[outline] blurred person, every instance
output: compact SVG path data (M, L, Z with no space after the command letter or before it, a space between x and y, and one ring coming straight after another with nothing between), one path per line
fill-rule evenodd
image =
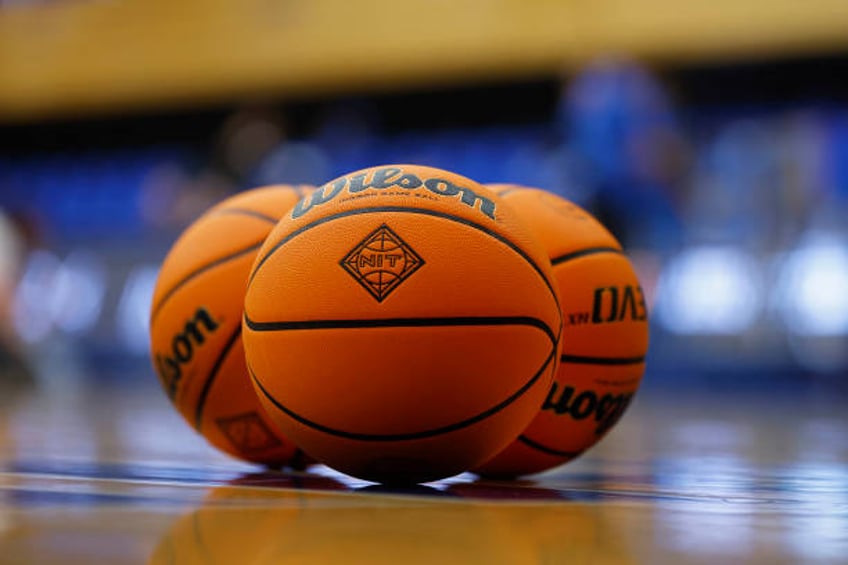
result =
M816 221L817 211L828 207L832 194L828 189L829 181L825 165L826 145L827 141L825 122L822 116L817 112L801 110L789 113L777 122L778 137L777 158L779 179L777 198L777 217L772 226L772 240L778 249L783 249L797 241L803 230Z
M834 115L828 115L824 133L826 140L822 166L825 178L825 191L818 202L814 214L816 225L826 225L832 230L841 234L844 238L848 239L848 224L845 220L848 215L848 111L843 109Z
M22 349L13 326L12 315L15 292L26 247L25 233L14 219L0 209L0 386L15 383L27 382L32 377L23 360Z
M820 119L813 113L792 112L768 117L746 117L729 120L718 128L717 133L702 146L693 176L691 197L686 206L687 221L699 243L740 245L760 255L778 253L793 246L804 231L818 224L824 210L826 217L833 204L825 165L826 139Z
M743 246L750 250L760 247L768 240L768 224L774 216L777 203L776 188L778 181L775 133L767 122L744 118L730 121L719 128L717 134L701 148L692 181L692 193L686 207L687 222L695 240L699 243Z
M337 176L372 165L373 155L381 149L377 147L380 142L376 131L379 121L379 115L373 104L365 100L355 100L332 104L324 113L312 137L317 144L330 158L332 165L329 177Z
M285 122L280 114L270 106L255 104L238 109L225 121L213 145L210 166L216 173L234 185L243 186L257 169L264 159L280 146L285 144L288 138Z
M331 178L330 173L331 168L328 156L317 144L306 142L287 142L274 149L261 163L251 178L250 186L262 186L279 184L306 185L319 185Z
M631 62L611 60L601 60L585 68L563 91L560 102L558 121L561 133L569 149L570 158L581 161L583 165L572 165L589 187L592 196L588 205L626 246L669 251L681 242L682 230L678 210L679 190L685 167L686 148L669 99L659 82L643 68Z
M258 105L238 109L225 120L216 138L212 141L208 155L202 160L198 169L176 183L177 190L175 201L183 227L194 220L207 209L249 185L251 175L261 161L276 147L286 139L282 121L270 108Z
M159 230L179 232L212 206L242 189L265 183L255 180L255 172L267 157L287 140L282 118L271 108L261 105L253 105L238 109L225 120L216 136L210 143L207 154L200 156L196 167L191 167L181 162L164 162L150 171L143 185L139 202L142 216L148 224Z

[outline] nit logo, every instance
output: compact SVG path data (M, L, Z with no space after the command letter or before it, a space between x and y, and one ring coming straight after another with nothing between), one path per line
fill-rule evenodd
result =
M352 249L339 263L351 276L380 303L405 280L421 267L424 263L423 259L405 242L384 223Z

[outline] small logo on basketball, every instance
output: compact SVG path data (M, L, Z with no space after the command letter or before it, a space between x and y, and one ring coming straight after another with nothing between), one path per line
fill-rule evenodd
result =
M380 303L405 280L424 264L423 259L396 234L385 223L370 234L344 257L340 263L343 268Z
M280 441L262 420L256 412L252 411L226 418L217 419L216 422L223 433L237 449L244 453L252 453L261 452L281 445Z

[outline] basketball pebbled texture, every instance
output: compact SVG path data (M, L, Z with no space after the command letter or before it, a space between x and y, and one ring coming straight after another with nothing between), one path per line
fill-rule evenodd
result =
M331 181L301 201L277 225L258 254L245 299L244 339L249 368L262 403L280 428L314 458L350 475L381 482L422 482L454 475L486 460L509 444L539 410L557 365L561 315L545 251L508 206L476 182L443 170L411 165L392 165L355 172Z
M560 293L564 324L560 368L538 415L529 426L506 450L474 471L489 477L512 477L541 472L573 459L598 442L619 420L639 387L644 373L649 334L646 305L638 279L619 242L589 213L567 200L542 190L512 185L489 185L521 215L546 248Z
M271 465L297 464L302 456L292 442L285 438L266 417L257 399L246 370L241 334L243 299L249 272L257 251L281 215L290 209L311 187L272 186L248 191L229 198L209 210L188 227L174 244L163 262L154 292L150 320L151 354L161 385L183 418L214 446L229 454L244 460Z

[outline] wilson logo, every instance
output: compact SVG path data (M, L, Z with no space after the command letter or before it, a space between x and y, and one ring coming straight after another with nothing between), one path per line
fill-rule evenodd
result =
M568 416L576 421L581 421L591 418L597 423L595 434L600 436L614 426L629 404L633 397L633 393L613 395L607 393L599 398L594 391L585 390L578 393L574 387L566 386L559 390L559 383L554 382L541 410L549 410L558 415Z
M157 353L155 359L156 368L169 397L173 400L183 375L183 367L192 360L197 347L202 346L206 341L207 335L213 333L219 328L219 324L211 316L205 308L200 307L192 318L187 321L182 331L178 333L172 338L170 351L166 354Z
M412 173L406 173L399 167L384 167L368 172L339 178L318 188L296 204L291 213L293 219L299 218L313 208L331 201L346 191L350 194L357 194L369 189L383 190L393 188L412 191L422 188L437 196L458 197L462 203L472 208L478 205L481 212L494 220L496 205L493 201L468 187L458 185L446 179L435 177L424 180Z
M340 264L349 274L380 303L405 280L421 267L424 263L423 259L405 242L385 224L371 233L347 254L342 260Z

